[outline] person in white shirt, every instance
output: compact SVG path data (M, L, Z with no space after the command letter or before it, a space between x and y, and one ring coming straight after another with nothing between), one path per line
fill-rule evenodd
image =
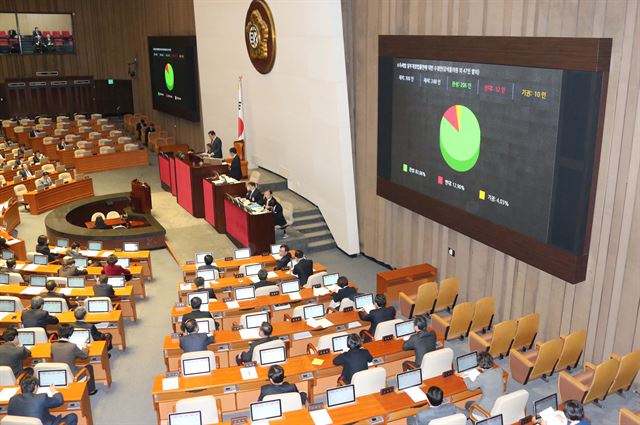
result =
M41 186L45 187L45 188L53 185L53 181L50 177L48 172L44 172L41 178L37 180L36 186Z

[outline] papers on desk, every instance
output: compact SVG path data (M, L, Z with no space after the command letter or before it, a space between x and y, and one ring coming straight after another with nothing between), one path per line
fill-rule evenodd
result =
M322 287L316 288L314 286L313 291L313 295L316 296L321 296L329 294L331 292L326 287Z
M101 257L106 258L113 254L115 252L113 251L105 251L101 256Z
M45 289L46 288L38 287L33 287L29 286L24 288L20 293L26 295L38 295L44 291Z
M288 295L291 301L298 301L302 299L300 292L292 292L294 293L289 293Z
M9 387L2 389L0 392L0 402L8 402L10 398L18 392L19 388L20 387Z
M99 251L93 250L83 250L79 251L82 256L89 257L96 257L99 253Z
M303 332L294 333L292 336L294 341L304 339L311 338L312 336L312 334L311 333L307 331L303 331Z
M244 367L240 369L242 378L244 380L258 379L257 371L255 367Z
M277 261L279 261L281 258L280 254L272 254L273 258Z
M240 335L243 340L256 339L260 338L259 333L260 328L253 328L251 329L240 329L239 331Z
M72 294L73 288L60 288L59 292L67 296Z
M375 309L375 306L373 304L369 304L362 307L368 315L373 309Z
M314 423L314 425L329 425L333 423L333 422L327 410L325 409L321 409L309 412L310 415Z
M187 290L191 290L191 284L189 283L182 283L184 284L180 284L180 290L183 291Z
M37 264L28 264L22 269L25 271L33 271L37 270L38 266Z
M333 323L326 318L325 319L324 317L319 319L311 318L306 321L307 325L314 328L322 327L323 329L326 328L333 326Z
M38 394L46 394L50 397L52 397L58 392L56 391L52 391L50 387L39 387L37 391L35 392Z
M481 373L475 368L468 370L459 374L459 376L463 378L463 379L467 378L471 380L471 381L475 381L477 378Z
M51 252L55 254L61 254L66 252L67 250L67 248L57 247L53 247L55 248L51 248L50 251Z
M355 321L347 324L347 328L349 329L358 328L356 327L361 327L362 325L359 321Z
M278 274L272 271L269 271L268 274L267 278L274 278L278 277Z
M0 321L4 320L7 317L12 314L14 313L8 312L5 313L0 313Z
M407 389L403 391L411 398L414 403L422 402L427 400L427 396L426 395L419 386L415 386L413 387L407 388Z
M10 245L9 246L17 244L21 242L21 240L19 239L11 239L6 241L6 245Z
M162 383L162 387L163 391L179 389L179 377L171 377L169 378L163 378Z
M105 329L109 327L110 323L108 322L99 322L101 323L96 323L95 325L97 329Z
M26 265L27 264L19 263L21 264L16 264L15 269L18 270L22 270Z
M548 407L548 408L539 413L542 420L544 420L545 424L550 425L565 425L568 423L566 417L563 412L554 410L552 407Z
M238 309L239 307L239 303L236 301L230 301L226 302L227 309Z
M261 280L256 276L249 276L249 278L253 283L257 283Z

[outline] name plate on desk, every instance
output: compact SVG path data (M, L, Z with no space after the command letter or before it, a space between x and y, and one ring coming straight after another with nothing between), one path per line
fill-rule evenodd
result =
M275 296L279 295L279 291L271 291L269 295L271 296Z
M291 322L293 323L302 321L302 316L295 316L291 318Z
M244 328L243 326L239 325L232 327L232 331L239 331Z
M520 425L526 425L530 423L532 421L533 417L530 415L528 415L520 420Z
M254 367L257 365L257 362L251 361L249 362L247 362L243 363L243 367L247 368Z
M324 407L323 403L313 403L308 405L308 411L315 411L323 409Z
M235 276L233 277L238 278L243 278L245 275L242 273L238 273L233 275Z
M246 416L242 416L240 417L236 417L231 419L231 425L240 425L248 423L248 417Z
M444 377L448 377L454 375L454 370L449 370L444 372L443 372L442 376Z
M393 339L394 338L392 334L391 335L387 335L383 336L383 341L389 341Z
M328 348L324 349L322 349L318 350L318 355L325 355L330 354L331 350Z
M388 386L390 387L386 387L380 390L380 394L383 395L384 395L395 392L394 391L394 386Z
M224 260L227 261L233 261L233 257L225 257Z
M353 306L348 306L350 307L346 307L341 311L346 312L351 312L355 309L354 308Z
M186 261L186 264L189 265L193 265L196 263L193 261Z
M176 302L175 305L176 308L181 308L185 307L185 303L181 302Z
M171 372L166 372L165 376L166 378L170 378L179 377L180 373L178 371L175 371Z

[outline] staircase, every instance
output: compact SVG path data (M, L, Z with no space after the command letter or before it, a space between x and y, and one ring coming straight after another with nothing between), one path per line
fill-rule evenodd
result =
M274 195L280 202L284 201L291 202L293 206L294 223L287 228L287 238L283 238L283 232L276 229L276 242L289 244L290 248L313 252L335 248L336 244L326 223L318 207L299 195L288 189L286 179L263 168L259 168L254 170L250 170L249 174L255 171L260 172L259 186L262 191L269 189L274 190Z

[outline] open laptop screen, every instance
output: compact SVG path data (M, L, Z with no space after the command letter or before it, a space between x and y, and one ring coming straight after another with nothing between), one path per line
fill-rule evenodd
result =
M66 370L62 369L60 370L47 370L38 372L38 379L40 387L47 387L51 385L54 385L58 387L67 387L67 379Z
M421 370L422 369L418 368L407 372L397 374L397 386L400 391L413 387L418 386L422 384L422 375Z
M554 410L558 410L557 394L554 393L548 396L538 400L534 401L534 410L536 418L540 418L540 413L550 407Z
M478 363L477 362L477 352L474 351L465 355L456 358L456 370L460 373L477 367Z
M250 405L251 422L266 420L281 417L282 415L281 401L278 399L274 400L266 401L254 403Z
M347 385L327 390L326 394L327 398L327 407L333 407L354 402L355 400L355 389L354 385Z
M269 322L269 316L267 312L262 313L250 314L245 316L246 328L249 329L258 328L265 322Z
M250 258L251 254L251 253L249 248L242 248L244 249L239 249L235 250L234 254L234 258L237 260Z

